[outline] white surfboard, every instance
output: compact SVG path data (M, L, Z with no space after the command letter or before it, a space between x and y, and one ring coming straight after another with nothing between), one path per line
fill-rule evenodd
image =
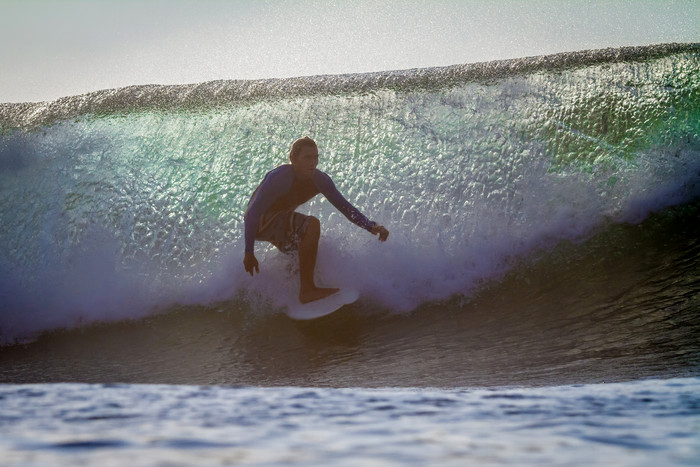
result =
M322 299L311 302L306 304L302 304L298 301L289 305L286 312L291 318L299 320L307 320L321 317L329 314L337 310L343 306L355 302L359 297L359 292L355 289L348 287L341 287L338 292Z

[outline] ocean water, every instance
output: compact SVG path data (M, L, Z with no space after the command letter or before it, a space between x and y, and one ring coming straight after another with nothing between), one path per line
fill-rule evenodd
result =
M39 384L0 386L0 451L5 465L286 465L648 465L696 465L700 454L700 381L697 377L624 383L526 388L450 389L420 388L346 389L290 387L271 388L210 386Z
M699 460L698 383L700 356L700 45L669 44L593 51L407 71L247 81L222 81L180 86L135 86L38 103L0 105L0 421L2 457L18 464L136 463L365 464L549 463L694 464ZM359 210L391 229L390 241L382 244L341 217L323 198L300 208L320 218L323 228L317 269L319 282L357 287L361 299L324 319L297 323L284 314L285 299L298 287L295 259L258 243L261 274L251 279L242 268L242 220L248 197L267 171L286 162L289 144L302 134L314 137L320 146L320 166Z

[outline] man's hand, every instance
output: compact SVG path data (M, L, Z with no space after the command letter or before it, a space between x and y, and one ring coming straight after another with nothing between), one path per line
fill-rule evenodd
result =
M246 271L252 276L254 276L254 271L259 274L259 267L257 259L253 253L246 253L243 262Z
M383 242L387 240L389 233L389 232L384 226L378 225L373 226L371 232L374 235L379 235L379 240Z

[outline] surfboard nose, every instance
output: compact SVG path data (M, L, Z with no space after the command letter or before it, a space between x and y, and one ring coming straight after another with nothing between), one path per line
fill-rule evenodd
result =
M306 320L318 318L327 315L336 311L345 305L355 302L359 297L359 291L350 287L341 287L337 293L328 296L319 300L304 304L297 302L288 305L286 312L287 315L296 320Z

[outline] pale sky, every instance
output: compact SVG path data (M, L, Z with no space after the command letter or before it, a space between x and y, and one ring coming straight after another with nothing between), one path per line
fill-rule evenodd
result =
M185 84L220 79L250 79L379 71L459 64L587 49L673 42L700 42L700 0L575 0L425 0L269 1L205 0L0 0L0 102L41 101L103 89L139 84Z

